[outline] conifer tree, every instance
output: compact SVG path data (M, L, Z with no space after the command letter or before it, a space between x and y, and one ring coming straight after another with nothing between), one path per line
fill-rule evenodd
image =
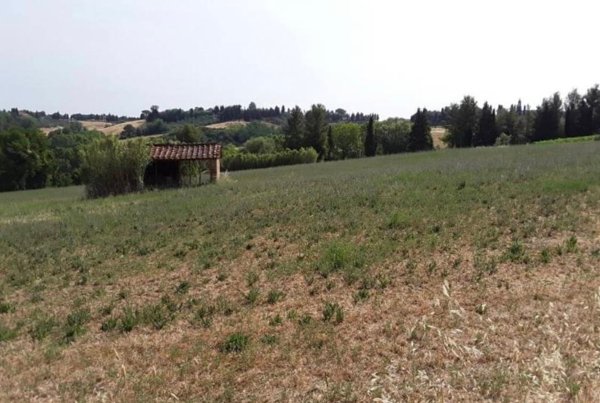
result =
M428 119L426 109L418 109L416 114L412 118L413 122L408 141L408 151L420 151L433 149L433 144L431 134L431 130Z
M365 139L365 156L370 157L376 155L376 150L377 146L374 134L374 120L372 116L371 116L368 123L367 128L367 133Z
M335 148L333 136L333 130L331 124L328 129L327 138L327 157L328 161L333 159L334 149Z
M285 144L287 148L294 149L298 149L304 146L304 142L305 124L304 115L301 109L297 105L291 112L291 113L287 120L287 124L284 130L285 136Z
M473 146L489 146L494 145L497 135L496 118L495 111L486 101L481 111L478 128L473 138ZM518 105L515 112L518 115L520 107Z
M313 105L310 110L306 113L305 118L306 125L304 146L315 148L321 161L324 157L325 159L326 145L327 115L325 107L319 104L320 105Z

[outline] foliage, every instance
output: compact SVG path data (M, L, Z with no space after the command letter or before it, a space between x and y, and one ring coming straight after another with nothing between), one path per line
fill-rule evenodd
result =
M182 143L200 143L206 140L202 131L202 130L195 126L189 124L185 124L170 134L169 138L170 137Z
M366 157L371 157L376 155L377 145L374 132L374 120L371 116L367 125L367 131L364 144L364 153Z
M450 111L450 126L449 135L446 140L451 147L456 147L458 148L471 146L473 137L477 129L477 118L478 112L477 103L473 97L469 96L465 96L460 105L452 105Z
M302 147L304 143L304 135L306 127L305 124L305 119L301 109L297 105L291 112L287 120L287 124L284 129L284 132L286 137L285 144L287 148L294 149L298 149Z
M431 128L430 128L427 116L427 110L424 108L422 112L419 108L413 118L413 123L408 140L408 151L424 151L433 149L433 143L431 135Z
M32 189L44 187L46 185L51 173L51 169L52 157L49 148L48 139L39 131L35 129L25 129L14 127L0 133L0 191Z
M351 158L358 158L363 156L363 130L361 125L354 123L342 123L330 126L331 136L331 140L328 141L328 153L331 160L337 160Z
M83 170L83 180L86 186L86 193L88 197L94 198L139 191L143 189L143 175L149 160L148 146L141 140L121 142L114 138L107 137L89 145L85 151Z
M85 147L94 141L98 141L105 136L101 133L93 131L89 131L74 133L66 133L64 132L52 133L48 136L49 141L49 145L53 158L51 182L54 186L66 186L74 184L78 185L82 183L81 172L83 159L83 155Z
M496 117L496 113L492 107L486 102L485 102L480 114L477 130L473 138L473 146L489 146L494 145L497 136Z
M272 167L288 165L312 163L316 162L318 156L315 150L311 148L302 148L298 150L288 150L267 154L260 154L238 153L223 156L222 163L223 168L231 171Z
M268 154L283 150L282 149L280 143L275 137L259 136L250 139L244 143L244 149L248 152L254 154Z
M318 154L320 160L324 158L326 154L326 142L327 120L327 116L325 106L318 104L320 105L313 105L309 111L308 110L305 116L305 123L306 127L304 145L306 147L312 147Z
M411 128L411 124L407 120L401 119L389 119L382 122L378 122L376 125L376 134L378 141L381 145L383 154L391 154L407 152L409 148L409 139Z
M541 106L538 107L535 122L535 129L533 135L533 141L545 140L558 138L561 134L561 130L560 126L562 102L559 93L555 93L552 97L544 99Z

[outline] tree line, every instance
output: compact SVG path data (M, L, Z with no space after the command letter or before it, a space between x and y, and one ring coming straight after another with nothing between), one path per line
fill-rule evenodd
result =
M582 96L577 90L571 91L563 101L558 91L549 97L543 99L541 104L533 110L529 105L523 105L521 101L506 108L501 105L495 109L485 101L481 108L472 96L465 96L460 103L450 105L435 114L436 118L440 119L442 124L448 128L449 133L445 140L452 147L490 146L496 144L520 144L566 137L584 136L600 133L600 87L596 85L588 89Z

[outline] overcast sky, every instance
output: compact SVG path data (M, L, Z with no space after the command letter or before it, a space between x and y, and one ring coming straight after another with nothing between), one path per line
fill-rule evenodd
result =
M313 103L323 103L330 109L341 107L349 111L375 112L383 116L409 116L419 107L435 109L460 100L464 94L474 95L479 102L508 105L520 98L534 106L557 90L564 94L576 87L583 91L600 80L600 3L596 0L543 1L521 0L490 1L478 0L301 0L37 0L2 0L0 7L0 35L3 41L0 51L0 108L15 107L45 111L110 113L136 115L153 104L165 108L256 103L260 106L282 105L308 107Z

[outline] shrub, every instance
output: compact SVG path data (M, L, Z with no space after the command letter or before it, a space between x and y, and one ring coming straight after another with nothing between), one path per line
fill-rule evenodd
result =
M235 154L225 155L222 161L222 165L224 169L232 171L250 169L254 169L281 166L290 165L312 163L317 161L318 154L313 148L302 148L298 150L286 150L279 152L264 154L239 153Z
M86 193L88 197L94 198L139 191L143 190L143 176L149 160L149 154L146 144L140 140L121 142L114 138L107 137L99 141L92 143L87 147L84 155L83 174L83 181L86 186Z
M225 341L220 344L219 348L221 352L228 353L234 353L241 352L246 349L250 341L249 336L239 332L231 334L227 337Z

